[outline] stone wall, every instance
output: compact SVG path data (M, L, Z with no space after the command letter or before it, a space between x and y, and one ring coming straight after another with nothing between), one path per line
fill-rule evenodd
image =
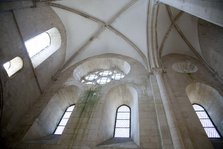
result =
M166 82L166 86L170 94L171 102L173 106L179 128L182 135L182 139L184 143L186 148L210 148L210 144L197 116L194 111L191 104L196 100L204 100L202 99L189 99L186 89L188 86L194 83L202 83L210 86L214 88L218 91L221 96L223 94L221 85L217 79L213 77L211 73L207 69L204 65L203 65L197 60L189 56L182 55L178 54L172 54L163 57L163 62L165 69L166 73L164 75ZM183 62L189 62L197 67L197 71L193 72L186 71L184 72L178 72L173 69L173 64L177 63L181 63ZM222 125L218 121L222 121L222 117L218 116L217 121L213 116L213 120L216 124L219 131L222 129ZM200 90L201 94L205 94L206 91L201 91ZM214 106L220 110L221 106ZM212 99L208 99L211 103L214 99L210 98ZM220 113L216 113L217 116ZM210 113L211 115L211 110Z
M1 134L2 140L7 139L8 141L12 139L16 138L23 134L23 130L19 126L22 118L24 117L25 113L30 111L35 103L38 102L38 99L45 89L48 84L52 81L51 78L55 73L60 68L64 61L65 55L65 48L66 44L65 31L63 25L57 16L51 8L41 3L38 7L32 8L17 9L13 10L3 11L0 14L1 27L0 30L1 35L0 40L0 55L1 75L1 79L3 87L3 116L1 119ZM34 69L31 62L25 47L24 42L29 39L53 27L57 27L61 34L62 42L60 49L36 68ZM7 76L6 72L2 66L6 62L12 59L17 56L21 57L23 61L23 68L17 72L17 73L10 77Z
M129 63L131 67L130 71L125 78L119 81L115 81L97 88L93 87L89 87L79 83L78 87L80 91L79 95L75 93L75 95L78 99L74 100L75 108L62 135L54 135L52 131L47 131L57 127L55 122L53 127L52 122L56 120L59 122L61 115L57 112L53 106L57 106L59 104L59 100L55 100L54 95L50 100L34 123L31 127L23 141L18 148L59 148L74 148L78 149L91 148L139 148L145 149L154 148L167 148L172 149L173 147L164 111L157 86L154 77L150 80L144 67L140 64L130 58L124 57L119 57L121 58ZM131 137L128 139L113 138L115 119L116 111L119 106L124 104L127 105L131 108ZM73 72L76 66L74 66L69 69L69 76L64 83L69 84L73 83L77 85L80 80L74 80ZM41 128L48 128L45 126L52 126L47 129L42 129L43 133L39 134L38 138L32 136L36 135L35 131ZM71 96L65 92L64 92L60 100L65 101L64 97ZM110 55L103 55L104 59ZM53 116L51 115L52 111L55 111ZM41 117L48 117L43 120ZM62 79L64 76L62 78L58 78L58 80ZM40 125L37 128L36 125ZM64 88L63 85L60 87Z
M209 65L213 68L216 73L217 76L222 80L223 80L223 68L222 70L223 62L222 63L223 55L223 50L222 52L223 44L223 28L219 26L213 24L200 19L198 23L199 36L199 40L201 48L201 51L202 55Z

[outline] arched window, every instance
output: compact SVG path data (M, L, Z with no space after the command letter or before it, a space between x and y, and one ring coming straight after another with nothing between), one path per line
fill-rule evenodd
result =
M201 106L197 104L193 104L193 107L203 127L209 139L210 138L220 138L220 136L214 125L205 109Z
M65 127L68 121L75 106L76 105L72 105L68 107L62 117L62 118L59 123L57 127L54 132L54 134L62 134Z
M116 115L115 125L114 136L114 137L118 137L129 138L130 136L130 122L131 112L129 107L125 105L120 106L117 110Z
M34 68L35 68L40 64L54 53L60 48L61 44L61 37L59 32L57 28L54 27L42 33L37 35L30 39L26 41L25 40L25 45L30 58L31 58L32 63Z
M23 65L23 61L20 57L16 57L11 60L4 63L3 66L7 73L9 77L10 77L21 69L22 69Z
M50 46L51 40L50 35L46 32L44 32L26 41L25 44L26 47L29 55L31 58L37 54L42 50L43 50L49 46Z

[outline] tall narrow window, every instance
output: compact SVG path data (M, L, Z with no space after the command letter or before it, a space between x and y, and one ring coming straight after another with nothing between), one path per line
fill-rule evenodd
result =
M129 138L130 136L130 118L131 114L130 109L128 106L124 105L120 106L117 110L116 115L115 128L114 133L114 137L118 137Z
M203 107L197 104L193 104L193 107L203 127L209 139L210 138L220 138L220 136L214 125L209 116Z
M72 105L68 107L63 115L63 116L58 125L54 133L55 134L62 134L65 127L68 121L75 106L76 105Z
M30 58L31 58L32 63L34 68L35 68L59 49L61 45L61 37L59 32L57 28L54 27L42 33L37 35L30 39L26 41L25 40L25 45Z
M20 57L16 57L11 60L4 63L3 66L7 73L9 77L10 77L21 69L22 69L23 65L23 61Z

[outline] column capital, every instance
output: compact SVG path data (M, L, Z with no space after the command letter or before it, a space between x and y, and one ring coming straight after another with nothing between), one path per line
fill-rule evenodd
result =
M155 75L158 74L162 74L163 73L163 69L161 68L152 68L153 75L154 73Z

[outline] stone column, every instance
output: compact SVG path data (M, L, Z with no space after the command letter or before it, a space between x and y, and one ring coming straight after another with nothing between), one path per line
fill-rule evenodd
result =
M185 149L180 133L176 123L175 115L172 107L172 103L171 103L169 95L164 82L163 76L163 72L161 68L156 68L152 70L156 78L157 82L160 92L161 98L166 115L168 124L170 131L170 135L171 133L172 140L174 147L174 149Z

